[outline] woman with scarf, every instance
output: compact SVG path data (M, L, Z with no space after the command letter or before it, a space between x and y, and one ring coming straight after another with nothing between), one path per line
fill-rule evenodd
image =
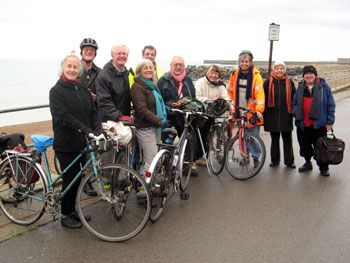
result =
M242 107L247 108L256 113L259 119L254 125L248 122L248 131L253 133L259 136L260 127L263 123L263 114L265 107L265 98L263 86L263 81L259 71L253 64L253 54L248 50L243 50L239 56L239 67L235 72L231 74L227 90L230 97L233 100L235 108ZM259 158L261 153L261 149L259 149L253 145L248 145L252 154L255 168L258 166ZM234 114L235 119L240 117L240 113L237 109ZM248 119L252 116L249 112L248 114Z
M300 82L292 100L293 114L295 118L295 124L297 128L297 136L300 148L300 155L305 158L305 163L299 168L299 172L305 172L313 169L311 161L318 138L325 136L328 131L332 130L335 119L335 104L331 90L323 78L317 78L317 71L315 67L311 65L308 65L303 67L303 81ZM330 176L328 164L317 162L322 176Z
M263 114L264 118L264 130L270 132L271 140L270 154L271 158L270 167L276 167L280 162L280 147L279 145L280 137L282 134L284 158L284 164L288 167L293 169L295 168L294 159L292 139L293 121L292 106L292 98L296 89L294 83L286 74L286 64L282 61L276 61L273 67L273 71L269 79L264 82L265 102L265 110Z
M167 121L167 117L165 105L162 97L158 88L154 83L152 79L154 72L154 67L152 61L145 59L137 64L136 69L134 83L132 86L130 93L135 110L135 125L137 129L136 132L137 139L143 151L144 164L140 171L141 175L145 175L145 174L158 151L157 142L157 138L160 138L160 131L169 125L169 121Z
M62 170L66 168L80 153L86 146L86 135L92 133L101 134L102 130L101 123L96 108L89 91L85 88L81 86L79 79L83 69L80 59L74 53L67 56L62 60L60 78L55 85L50 91L49 99L54 133L54 140L53 147L60 164ZM81 180L79 178L62 199L61 208L62 217L61 218L61 223L64 227L73 228L77 228L82 227L79 217L75 209L75 201L78 188ZM80 170L81 165L85 165L85 155L81 159L72 166L63 177L62 192L65 190ZM88 221L92 218L86 214L85 219Z

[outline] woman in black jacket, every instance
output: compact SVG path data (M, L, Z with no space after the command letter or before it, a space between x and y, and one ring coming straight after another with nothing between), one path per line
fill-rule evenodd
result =
M282 134L284 158L284 164L288 167L294 169L295 167L292 140L293 121L292 108L292 98L296 89L293 81L285 74L286 68L284 61L274 62L273 71L269 79L264 82L265 102L265 110L263 114L264 118L264 130L270 132L271 138L271 145L270 149L271 159L270 167L274 167L278 165L280 161L280 149L279 144L280 136Z
M87 89L83 88L79 82L79 76L82 72L82 65L79 59L76 55L72 54L65 57L61 63L61 67L62 71L59 79L55 85L50 91L49 99L54 133L54 140L53 147L61 167L63 171L79 154L87 145L85 136L89 133L102 133L101 124L96 109L90 94ZM75 200L80 180L77 180L75 183L62 199L61 210L62 215L61 224L66 227L73 228L78 228L82 226L75 208ZM63 178L62 190L63 192L80 170L80 164L85 164L85 156L67 171ZM85 216L88 221L90 216Z

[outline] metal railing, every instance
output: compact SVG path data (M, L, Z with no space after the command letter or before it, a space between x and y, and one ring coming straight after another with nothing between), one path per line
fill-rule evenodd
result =
M46 105L29 106L25 107L21 107L9 109L0 110L0 114L3 113L15 112L19 111L30 110L42 108L46 108L49 107L49 104L44 104Z

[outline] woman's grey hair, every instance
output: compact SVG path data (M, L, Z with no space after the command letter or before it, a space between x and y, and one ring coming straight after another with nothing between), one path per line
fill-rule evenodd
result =
M141 69L145 66L149 64L151 64L154 71L154 66L151 60L147 59L145 59L141 60L141 61L137 63L135 73L135 77L140 77L141 75L140 76Z
M68 58L76 58L78 62L79 70L79 76L80 78L83 73L83 66L80 59L79 58L75 53L75 51L72 51L71 54L68 55L64 57L64 58L61 62L61 67L59 72L59 76L60 78L63 74L63 68Z
M243 50L239 55L239 62L247 57L249 57L249 59L252 65L253 65L253 55L251 51L247 50Z

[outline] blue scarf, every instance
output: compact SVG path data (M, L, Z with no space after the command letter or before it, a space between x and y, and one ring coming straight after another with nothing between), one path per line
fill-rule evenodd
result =
M152 80L147 79L143 77L139 77L139 79L145 83L151 90L153 95L154 95L156 103L156 108L157 116L158 116L163 119L161 120L165 120L167 119L167 115L165 105L162 97L158 88L154 83ZM158 131L160 132L161 130L159 127Z
M252 65L249 69L247 81L246 94L246 99L249 100L252 96L252 92L253 74L253 67ZM238 74L236 86L236 93L237 103L239 100L239 79L240 81L239 72ZM239 70L241 70L240 67Z

